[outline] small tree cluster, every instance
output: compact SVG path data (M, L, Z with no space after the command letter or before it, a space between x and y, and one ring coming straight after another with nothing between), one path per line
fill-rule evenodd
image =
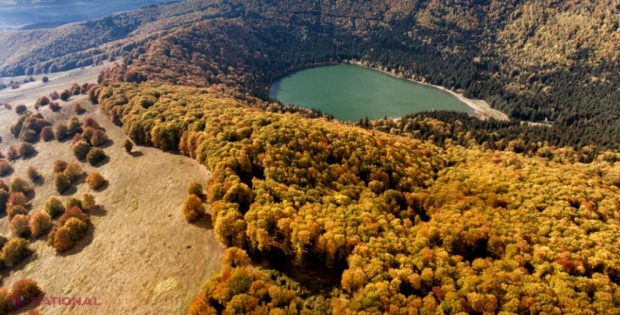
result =
M86 233L88 226L89 217L85 215L79 207L75 206L66 211L58 220L58 226L51 231L48 235L48 245L53 246L57 252L63 252L73 247Z
M102 149L98 147L93 147L95 148L91 148L86 157L87 161L93 166L102 161L106 158L106 155Z
M42 291L34 280L26 278L18 281L13 284L12 290L8 290L4 288L0 288L0 314L8 314L9 312L17 310L31 302L35 298L42 294ZM41 313L33 309L24 314L28 315L39 315ZM21 303L12 299L16 296L23 297L26 303Z
M70 91L69 90L65 90L60 93L60 99L63 101L68 101L71 96L72 95Z
M60 141L64 139L67 135L68 133L68 129L66 125L61 123L57 123L54 129L54 136L56 140Z
M76 162L71 162L73 163L68 163L62 172L56 172L54 177L54 181L56 189L58 193L62 193L66 191L71 188L72 184L83 172L81 166Z
M56 100L59 99L59 93L56 91L54 91L49 94L49 95L52 100Z
M9 185L9 192L13 193L16 192L20 192L24 194L29 194L32 190L32 188L27 181L18 176L15 176L11 181Z
M32 252L29 248L29 242L23 238L15 237L9 240L3 247L0 255L5 265L10 268L18 264L31 254Z

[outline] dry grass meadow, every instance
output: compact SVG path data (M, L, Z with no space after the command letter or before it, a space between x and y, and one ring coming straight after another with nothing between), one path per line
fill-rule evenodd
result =
M49 122L65 121L73 114L71 110L75 102L80 102L87 112L79 116L81 120L89 116L95 118L106 131L111 140L103 149L110 158L94 167L85 162L81 164L86 173L98 170L109 182L102 191L92 192L82 179L77 186L61 197L65 200L71 195L79 197L85 192L93 193L101 208L91 213L91 225L86 236L73 248L65 253L57 254L53 248L47 246L45 237L31 241L31 248L36 252L29 259L2 274L2 286L8 288L20 278L31 278L38 282L47 297L96 297L101 306L38 306L38 310L44 314L184 314L191 300L206 279L219 268L224 249L215 239L209 217L195 225L184 222L180 209L187 194L186 189L189 183L196 180L206 184L209 173L206 168L189 158L147 147L134 147L133 154L127 154L121 146L125 136L120 128L116 126L82 95L61 103L64 109L55 113L45 107L39 110ZM70 138L60 142L56 141L35 143L36 155L12 162L15 172L2 178L6 183L14 176L26 177L27 166L35 166L45 179L35 187L35 195L31 202L30 211L41 209L45 200L56 193L53 183L53 162L58 159L77 161L70 149ZM61 91L73 83L95 82L100 66L49 75L50 81L47 85L39 81L23 85L17 90L0 90L0 103L7 101L14 105L25 104L34 112L33 104L39 96L47 95L54 90ZM5 153L10 145L19 144L8 129L18 116L14 111L2 108L0 112L0 150ZM0 219L0 233L9 236L8 219L6 215ZM31 309L32 304L17 313Z

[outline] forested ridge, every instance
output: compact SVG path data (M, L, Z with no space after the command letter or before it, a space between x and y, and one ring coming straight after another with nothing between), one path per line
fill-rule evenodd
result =
M482 121L462 114L447 112L421 113L398 120L359 121L358 126L336 122L318 112L269 102L264 96L270 80L294 68L364 57L333 44L335 33L315 32L310 27L285 21L239 18L203 21L137 48L125 55L126 64L116 64L100 75L99 86L90 90L89 97L138 144L179 151L207 166L212 172L205 196L190 195L183 209L197 208L188 221L205 214L195 203L202 197L211 209L217 239L229 248L221 271L208 281L189 307L189 314L337 313L444 314L560 314L564 313L611 314L620 312L620 272L617 261L620 256L620 201L617 197L620 175L617 153L585 144L576 150L545 138L555 127L523 128L519 122ZM280 47L303 47L297 55ZM305 36L272 36L279 33Z

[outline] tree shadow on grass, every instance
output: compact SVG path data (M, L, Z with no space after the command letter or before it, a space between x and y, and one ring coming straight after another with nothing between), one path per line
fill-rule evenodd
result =
M101 184L101 186L94 191L98 192L101 192L107 189L109 185L109 181L108 180L104 180L103 184Z
M94 234L95 226L91 223L89 222L87 231L83 238L78 241L77 242L73 247L66 251L61 253L56 254L63 257L70 256L80 253L86 246L87 246L91 244L94 238Z
M113 146L115 142L113 141L115 140L109 139L104 143L104 144L100 146L103 149L109 148L109 147Z
M93 165L92 163L91 166L96 167L100 167L109 163L110 162L110 158L107 154L104 159Z
M28 155L27 156L23 156L22 159L25 160L29 160L37 156L39 152L35 150L36 151L34 151Z
M10 276L11 273L20 270L24 269L28 264L38 259L39 258L36 252L36 250L33 250L32 253L19 263L10 267L5 267L0 274L1 275L3 279Z
M213 225L212 218L211 214L206 213L201 219L191 223L190 224L203 229L209 230L213 229Z
M89 214L93 216L101 217L106 215L107 213L107 211L103 205L96 205L94 208L89 211Z
M131 155L133 157L140 157L145 156L143 155L145 154L140 151L133 151L128 154Z

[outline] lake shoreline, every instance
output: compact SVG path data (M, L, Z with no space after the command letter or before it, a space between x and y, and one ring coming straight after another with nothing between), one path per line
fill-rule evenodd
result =
M476 100L467 98L463 94L447 89L442 86L434 85L396 75L390 72L365 65L359 61L346 61L343 63L359 66L381 72L390 76L397 78L402 79L438 89L448 93L452 95L468 106L473 109L476 116L481 119L484 120L491 118L508 121L509 119L507 114L492 108L485 100Z

